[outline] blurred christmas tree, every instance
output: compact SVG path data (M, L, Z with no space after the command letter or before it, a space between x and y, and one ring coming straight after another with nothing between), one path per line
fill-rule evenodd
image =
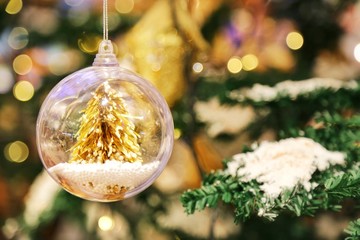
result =
M102 0L39 0L33 1L12 0L0 2L0 219L1 226L0 239L253 239L360 239L358 200L360 193L359 146L360 132L359 103L360 49L359 32L360 5L354 0L337 1L317 0L268 1L264 0L151 0L109 0L109 29L119 61L123 66L138 72L153 83L167 99L174 117L176 141L172 157L166 169L153 186L138 196L121 202L104 204L89 202L77 198L61 190L42 170L35 143L35 131L36 117L42 101L51 88L66 75L91 64L101 39L102 31Z

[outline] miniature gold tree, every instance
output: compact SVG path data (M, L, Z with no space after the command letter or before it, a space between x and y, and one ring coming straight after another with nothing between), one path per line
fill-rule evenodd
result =
M135 126L133 122L128 119L130 117L123 101L117 92L110 86L108 82L105 82L97 88L92 97L83 111L84 113L81 118L81 122L80 127L76 135L78 140L75 145L70 149L71 153L71 157L70 162L103 163L107 160L115 160L129 162L141 161L141 153L140 146L138 142L139 138L139 134L135 131Z

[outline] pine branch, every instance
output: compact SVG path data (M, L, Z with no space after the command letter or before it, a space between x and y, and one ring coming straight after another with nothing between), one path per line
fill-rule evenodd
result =
M183 194L181 200L184 205L185 209L188 214L192 214L196 211L200 211L207 207L215 207L220 199L227 203L231 202L232 196L231 191L239 192L243 190L240 182L236 179L229 176L223 175L220 173L208 174L204 180L203 185L200 189L190 190Z
M256 73L249 73L245 76L209 76L200 78L197 84L199 85L197 95L200 100L205 101L214 97L218 97L223 104L243 104L252 106L256 108L264 108L269 107L272 109L277 109L295 104L300 111L328 109L326 110L343 109L349 107L359 106L356 100L359 96L360 92L360 86L353 88L342 88L336 89L326 86L322 87L320 86L314 87L313 91L305 91L295 97L286 92L279 92L275 97L265 100L267 97L261 100L261 96L256 96L260 98L260 99L254 99L244 96L242 91L251 88L256 84L260 84L271 87L281 82L279 79L298 79L300 77L283 75L277 72L273 72L269 71L257 76Z
M222 104L239 104L252 106L259 115L259 118L248 127L248 130L254 140L266 129L272 129L276 132L283 133L279 135L280 139L289 134L288 130L293 129L297 129L309 123L315 113L320 112L327 111L332 114L338 112L350 109L360 109L359 100L360 94L360 87L342 88L337 89L322 87L319 86L312 91L307 90L307 92L299 93L296 97L292 97L291 93L286 94L279 92L275 97L268 100L256 100L248 98L242 94L242 91L261 81L261 79L248 79L252 76L246 76L246 78L240 78L230 77L226 79L218 79L216 82L216 77L212 77L202 78L197 85L199 85L197 95L200 100L204 101L216 96ZM268 76L266 75L261 77L268 80ZM257 96L254 92L251 96ZM226 84L222 84L224 80Z
M352 170L348 171L350 172L340 174L340 175L333 177L329 179L324 183L325 191L326 192L328 193L331 198L340 200L346 198L356 198L360 197L360 171L359 169L356 169Z
M359 141L360 137L360 115L355 115L349 118L348 117L344 117L337 113L331 113L327 111L322 113L317 113L315 116L315 121L317 126L313 127L311 126L307 127L303 130L299 130L294 128L282 131L281 136L284 137L292 137L303 136L308 137L323 145L326 149L345 152L347 156L347 161L350 167L357 162L360 155Z
M357 220L350 222L348 226L345 230L346 233L350 235L350 237L347 237L346 240L356 240L360 239L360 219L357 219Z
M246 182L241 181L241 177L234 177L229 175L224 171L218 171L210 174L203 180L203 184L202 188L187 191L182 196L181 200L188 214L192 214L196 211L202 210L207 207L215 207L221 201L234 207L235 215L235 222L242 222L254 215L273 220L280 214L286 212L291 212L297 216L309 215L312 216L320 209L326 210L339 211L341 208L341 202L347 198L355 198L360 197L360 169L357 163L360 150L357 143L360 138L360 116L356 115L350 118L345 118L338 114L331 114L327 112L317 116L316 121L322 125L316 128L308 127L303 131L289 131L296 135L303 135L310 137L323 144L328 149L345 152L347 156L347 166L332 166L328 170L320 172L315 172L312 177L312 182L316 182L318 186L307 192L303 187L299 185L293 189L283 191L277 198L273 199L267 198L260 188L260 184L255 181Z
M257 210L265 207L266 202L261 199L261 194L259 194L260 190L258 184L254 182L244 183L240 182L238 179L226 174L222 172L216 172L208 175L203 181L203 185L200 189L189 190L182 195L181 200L185 209L188 214L192 214L196 211L200 211L208 207L213 208L218 205L219 201L236 206L235 215L235 222L243 221L251 216ZM278 214L275 213L266 213L268 218L272 218Z
M276 199L268 199L260 189L260 185L255 181L249 182L240 182L238 179L220 172L217 172L210 175L205 179L201 188L188 191L182 194L181 201L185 209L188 214L192 214L196 211L200 211L207 207L214 208L221 201L234 207L234 219L236 223L243 222L253 216L257 215L272 221L280 214L286 212L291 212L297 216L301 216L305 215L312 216L321 209L337 211L342 208L339 204L339 200L343 199L349 195L349 191L358 184L356 181L349 180L340 184L338 188L331 188L328 192L324 191L324 185L320 186L313 191L309 192L299 186L292 190L285 191Z

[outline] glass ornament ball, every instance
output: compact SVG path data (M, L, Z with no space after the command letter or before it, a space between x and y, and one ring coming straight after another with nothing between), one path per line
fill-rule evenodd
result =
M171 154L173 145L173 120L167 104L164 99L152 85L134 73L119 67L114 55L101 53L97 56L93 65L67 76L54 87L45 99L39 112L36 129L38 151L43 164L50 176L69 192L79 197L89 200L105 202L121 200L136 195L151 185L164 169Z

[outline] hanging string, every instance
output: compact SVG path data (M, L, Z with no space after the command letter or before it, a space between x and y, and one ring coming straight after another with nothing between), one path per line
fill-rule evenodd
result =
M113 47L111 42L108 37L108 30L109 32L108 23L108 4L107 0L103 0L103 39L100 43L99 46L98 53L95 58L93 64L93 66L118 66L118 63L115 55L113 51Z
M103 0L103 40L108 40L108 5L107 0Z

